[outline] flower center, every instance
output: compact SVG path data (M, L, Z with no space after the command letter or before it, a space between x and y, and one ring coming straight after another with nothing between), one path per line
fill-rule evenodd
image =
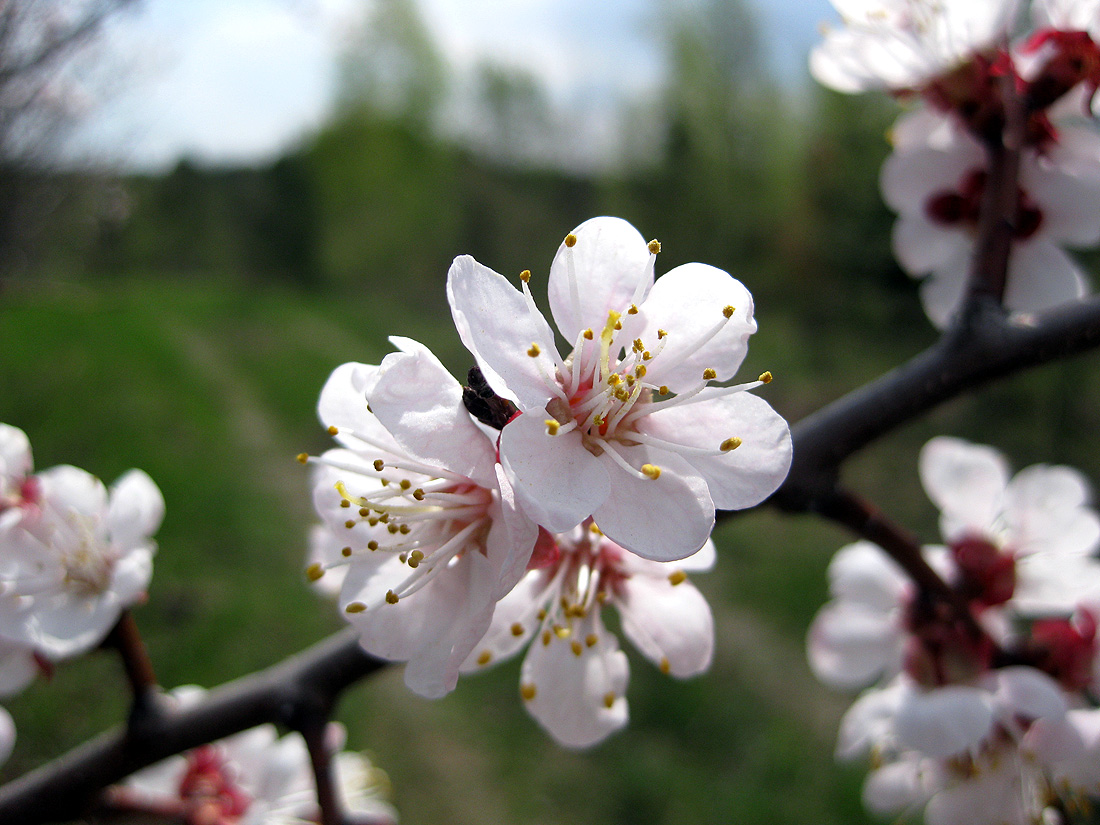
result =
M467 552L486 553L486 540L491 524L492 492L465 477L422 465L410 459L376 459L372 465L373 471L342 465L322 457L318 461L349 472L348 481L341 480L334 485L342 507L350 512L344 526L350 531L365 523L370 538L364 546L348 545L341 549L342 559L325 565L313 564L307 570L307 577L319 580L325 570L378 554L396 556L409 572L387 592L383 603L394 604L425 586L437 575L456 563ZM356 601L344 608L350 613L358 613L377 606ZM349 491L349 484L360 490L365 488L369 491L358 496Z
M66 586L83 595L99 595L109 589L115 565L119 556L117 550L109 543L103 541L96 533L96 520L71 511L59 528L54 544L59 553Z
M926 215L934 222L945 226L958 227L970 231L976 230L985 192L987 175L984 170L974 169L963 176L955 190L944 190L931 195L925 205ZM1017 215L1013 230L1013 239L1019 241L1029 239L1040 229L1044 218L1042 210L1034 203L1023 189L1017 187Z

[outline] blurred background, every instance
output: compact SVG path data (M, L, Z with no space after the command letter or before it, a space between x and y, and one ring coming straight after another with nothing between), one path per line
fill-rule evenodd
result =
M168 500L149 602L135 611L163 685L216 684L268 665L341 627L339 616L303 580L305 537L312 518L307 473L293 457L329 446L313 409L331 369L348 360L378 363L393 333L424 340L460 377L471 364L450 324L443 287L451 258L467 252L508 277L530 268L540 301L550 260L563 235L588 216L618 214L663 243L658 272L695 259L725 268L753 291L760 325L743 374L775 373L764 396L792 422L901 362L935 339L910 282L894 264L876 180L896 106L882 97L842 98L811 85L804 62L828 3L743 0L463 0L0 0L0 419L28 432L39 468L70 462L111 481L133 465L150 472ZM394 800L406 825L486 823L860 823L862 766L835 766L832 756L837 721L850 700L817 686L804 663L804 631L826 597L825 566L848 536L823 522L763 510L731 519L718 530L719 565L695 579L715 610L719 646L711 673L685 683L669 679L631 653L630 728L587 753L562 752L526 716L518 696L518 661L461 682L453 696L429 703L405 691L398 666L349 691L339 708L353 748L367 750L392 779ZM1100 388L1094 355L1033 372L953 402L852 459L845 480L932 543L936 516L916 480L916 451L940 432L996 445L1016 465L1068 462L1100 480ZM117 661L101 654L65 664L10 703L20 740L0 779L15 776L123 718L126 702Z

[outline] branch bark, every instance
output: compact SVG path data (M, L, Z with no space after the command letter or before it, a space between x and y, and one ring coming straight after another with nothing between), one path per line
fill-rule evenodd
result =
M309 713L329 707L342 690L387 664L362 652L354 630L347 629L287 660L211 691L199 705L182 710L171 710L163 700L157 710L143 715L139 724L112 729L38 769L0 787L0 821L6 825L31 825L75 819L91 808L104 788L157 761L264 723L274 723L289 726Z

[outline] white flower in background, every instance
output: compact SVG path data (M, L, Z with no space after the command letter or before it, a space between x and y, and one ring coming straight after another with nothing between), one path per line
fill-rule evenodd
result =
M164 503L160 491L145 473L134 469L123 475L108 491L101 481L83 470L69 466L57 466L25 479L20 485L23 503L11 506L12 486L5 493L10 506L0 511L0 637L54 660L76 655L100 643L117 620L122 610L142 599L151 576L155 544L151 538L164 516ZM10 449L6 457L8 466L21 466L29 472L29 454L12 462ZM9 429L7 445L14 443Z
M1033 465L1011 477L1004 457L993 448L947 437L936 437L924 445L919 460L920 477L927 495L939 507L941 532L952 549L955 561L986 593L982 598L991 605L1010 599L1013 610L1025 615L1070 615L1081 601L1100 594L1100 564L1093 555L1100 544L1100 518L1090 505L1090 485L1078 471L1064 466Z
M962 302L970 271L981 201L984 193L987 163L982 145L950 118L922 109L902 117L893 129L894 149L881 170L881 187L885 202L899 214L893 233L893 247L899 263L911 276L925 278L920 295L926 314L939 329L948 325ZM1004 306L1019 313L1037 311L1079 298L1088 292L1085 276L1062 246L1083 247L1100 241L1100 136L1090 129L1068 124L1058 125L1055 137L1041 148L1026 148L1021 155L1019 185L1020 206L1008 268Z
M1100 3L1095 0L1032 0L1031 11L1036 28L1048 27L1062 31L1086 31L1094 41L1100 39Z
M846 760L871 753L875 766L864 785L864 802L870 810L882 816L915 814L923 808L928 825L1032 825L1042 821L1043 812L1061 797L1069 801L1098 789L1096 711L1072 711L1057 684L1043 673L1028 667L1009 667L990 672L976 686L948 686L925 691L902 677L887 686L865 692L843 718L836 754Z
M537 523L554 533L571 529L590 515L609 538L639 555L662 562L687 556L699 549L710 535L715 510L753 507L773 492L786 476L792 453L787 423L762 400L746 391L771 378L731 387L711 386L732 377L746 354L748 338L756 329L749 291L723 271L698 263L679 266L654 282L655 241L648 244L628 222L607 217L588 220L565 238L554 259L549 276L549 304L559 332L573 346L567 357L560 357L552 330L530 296L525 271L522 292L469 256L456 258L448 275L448 297L458 331L494 392L516 404L522 413L502 428L499 458L523 507Z
M273 725L264 725L160 762L133 775L121 786L112 787L110 799L115 806L129 811L155 814L176 821L217 825L315 825L320 817L309 754L304 739L295 732L279 737ZM396 823L396 812L384 799L388 789L388 778L359 753L341 752L346 737L341 725L330 724L326 744L333 756L334 780L345 812L356 815L355 822ZM187 688L172 692L185 703L203 692L199 689Z
M0 525L18 516L18 512L8 512L35 505L38 494L37 485L32 474L33 464L30 442L23 431L10 425L0 423Z
M594 745L626 724L629 715L625 695L629 664L617 641L601 622L602 607L609 605L617 609L623 633L642 654L667 674L682 678L699 674L710 666L714 642L713 618L704 597L687 579L687 572L709 570L715 559L714 545L708 540L696 554L677 562L659 563L636 556L601 535L589 522L555 539L544 533L529 573L498 605L491 628L462 667L466 671L481 669L509 657L530 643L521 671L521 695L529 712L562 746L581 748Z
M845 22L841 28L826 28L824 42L814 49L810 57L811 74L822 84L841 92L854 93L877 89L896 91L918 89L964 65L977 54L1002 44L1011 30L1017 7L1015 0L830 0Z
M0 707L0 765L4 764L10 756L13 750L16 738L16 731L14 723L9 713L4 708Z
M488 628L495 602L522 577L537 536L537 527L516 509L510 489L496 461L494 444L464 408L461 386L426 348L412 340L393 338L402 351L387 356L379 367L350 363L336 369L321 392L318 415L343 446L315 458L314 503L331 536L318 546L331 560L313 562L307 571L311 579L323 579L329 570L345 569L339 600L345 618L359 630L361 646L375 657L408 662L404 679L411 689L429 698L440 697L454 688L462 661Z

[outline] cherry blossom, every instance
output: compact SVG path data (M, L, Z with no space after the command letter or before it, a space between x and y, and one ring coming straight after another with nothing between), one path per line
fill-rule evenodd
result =
M7 761L13 750L16 738L16 731L14 722L6 709L0 707L0 765Z
M1013 0L830 0L845 22L842 28L826 28L824 41L811 52L810 67L813 76L822 84L841 92L853 93L882 88L895 91L921 89L933 81L955 73L977 56L1002 44L1011 29L1018 4Z
M630 224L614 217L591 218L568 235L559 248L549 272L549 304L560 333L573 349L562 359L552 330L530 296L528 271L521 274L522 291L468 255L455 259L448 276L448 296L457 329L491 388L521 411L500 432L500 461L523 507L537 523L554 533L569 530L591 515L608 538L639 555L661 562L686 557L702 547L712 528L715 508L738 509L754 506L773 492L786 476L792 452L786 422L750 390L772 379L767 373L757 381L723 388L711 383L731 379L746 354L748 338L756 330L751 294L726 272L698 263L677 267L654 283L654 263L659 244L646 242Z
M330 535L313 539L328 560L312 561L307 571L311 580L323 579L331 569L343 575L339 601L344 617L359 631L361 647L375 656L408 663L404 678L411 689L433 699L454 689L462 661L488 628L495 603L522 577L537 535L536 526L517 509L511 489L496 461L494 444L464 408L461 387L427 348L409 339L393 338L400 351L387 356L379 366L349 363L335 369L321 393L318 415L342 446L314 459L314 503Z
M116 808L166 817L191 825L315 825L320 819L309 754L304 739L296 732L280 737L273 725L264 725L168 759L132 775L123 785L112 788L109 800ZM345 733L341 725L329 725L326 744L333 755L334 778L344 811L355 816L354 822L383 824L396 822L396 813L384 798L388 785L387 777L360 754L343 751ZM202 689L189 687L175 690L172 694L185 706L203 693Z
M1061 800L1073 803L1078 795L1095 792L1097 785L1096 711L1072 711L1060 687L1046 675L1029 667L1007 667L992 672L975 685L923 689L902 677L888 685L864 693L843 718L836 753L844 760L871 753L875 766L864 785L865 806L879 815L912 814L922 811L928 825L1029 825L1043 821L1044 812Z
M608 605L617 609L623 632L636 648L664 673L685 679L709 668L714 644L713 618L705 599L686 577L688 572L709 570L715 560L714 544L708 540L696 554L676 562L656 562L636 556L603 536L590 522L555 538L544 532L528 574L498 605L491 627L462 667L472 672L504 660L530 644L522 667L520 693L529 712L562 746L580 748L592 746L627 723L628 709L625 694L629 672L627 658L601 620L602 608Z
M76 655L98 644L116 622L122 610L142 599L151 576L155 544L151 538L164 516L164 500L154 482L142 470L129 470L108 490L99 479L76 467L61 465L30 476L30 449L8 428L1 439L4 467L4 506L0 507L0 638L53 660ZM20 666L26 672L25 655Z
M899 214L893 233L893 247L899 263L910 275L924 279L920 296L927 315L939 329L948 325L961 304L967 283L986 178L987 158L981 143L953 119L922 108L901 118L893 131L894 150L883 167L880 184L887 204ZM1090 129L1065 123L1042 145L1025 149L1020 156L1019 209L1008 267L1004 305L1014 312L1033 312L1079 298L1088 291L1085 275L1063 248L1093 245L1100 239L1100 136Z

